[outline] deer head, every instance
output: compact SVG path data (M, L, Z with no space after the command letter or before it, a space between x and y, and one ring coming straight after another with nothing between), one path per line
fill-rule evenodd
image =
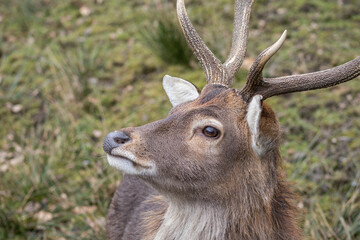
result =
M173 106L168 116L164 119L139 127L124 129L110 133L105 139L103 147L110 165L128 174L137 175L155 187L158 191L171 198L220 203L236 196L246 205L247 200L253 204L270 201L278 183L277 167L280 161L279 148L279 123L274 113L264 100L275 95L328 87L350 80L360 75L360 56L340 66L323 71L305 74L274 78L263 78L262 73L265 64L282 46L286 37L286 30L281 36L279 40L259 55L250 70L244 88L240 90L231 88L234 77L243 62L246 51L250 13L254 0L235 0L235 20L232 47L228 58L223 65L206 46L190 22L185 9L184 0L177 0L178 18L189 45L204 69L208 83L201 92L191 83L183 79L167 76L163 80L163 86Z

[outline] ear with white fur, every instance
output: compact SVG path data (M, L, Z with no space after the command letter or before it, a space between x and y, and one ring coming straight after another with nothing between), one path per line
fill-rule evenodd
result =
M180 78L172 77L168 75L166 75L163 79L163 85L164 89L170 100L173 106L174 107L182 103L195 100L199 95L198 89L191 83L187 81Z
M261 95L258 95L254 96L250 103L248 107L247 118L247 122L251 133L252 143L252 147L255 153L260 156L263 152L263 149L260 143L259 134L260 136L260 123L262 108L262 102L261 102L263 97Z

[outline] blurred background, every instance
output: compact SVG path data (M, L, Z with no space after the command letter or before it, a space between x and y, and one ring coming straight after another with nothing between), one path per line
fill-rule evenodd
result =
M171 106L161 86L161 79L166 74L187 79L201 88L205 85L205 75L188 48L177 23L174 0L0 0L0 239L105 239L105 216L114 191L121 178L121 173L109 167L102 149L102 141L108 132L125 127L140 125L166 117ZM267 100L279 117L283 132L282 155L285 161L284 167L294 190L298 195L299 221L308 239L360 239L360 82L358 78L350 82L328 89L277 97ZM234 86L242 87L251 61L263 50L277 40L284 29L288 30L288 40L264 70L267 77L303 73L326 69L350 60L360 55L360 0L256 0L252 13L246 63L238 75ZM207 44L221 60L225 59L230 48L233 23L233 0L186 0L189 16Z

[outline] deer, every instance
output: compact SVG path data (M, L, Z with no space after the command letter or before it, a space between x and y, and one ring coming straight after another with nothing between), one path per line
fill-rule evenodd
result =
M262 72L269 59L282 47L287 33L286 29L275 43L258 55L249 71L245 85L241 90L231 88L235 75L241 66L245 57L249 32L249 19L254 0L235 0L234 29L231 49L227 60L223 64L205 44L193 26L186 11L184 0L177 0L176 7L179 22L188 43L205 72L207 85L201 90L184 79L166 75L163 80L163 86L173 107L166 118L142 126L125 128L108 134L104 139L103 146L109 164L124 173L120 184L114 194L108 213L106 226L108 239L185 240L253 240L257 239L296 240L301 239L303 235L296 220L297 210L295 199L281 167L282 161L279 150L281 134L279 122L274 112L265 100L271 97L288 93L325 88L351 80L360 75L360 56L341 65L323 71L273 78L264 78Z

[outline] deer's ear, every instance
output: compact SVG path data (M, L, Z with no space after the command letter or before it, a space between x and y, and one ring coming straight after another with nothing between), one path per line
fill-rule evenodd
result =
M199 95L199 92L197 88L191 83L187 81L180 78L173 77L166 75L163 79L163 86L165 91L168 96L170 101L174 107L182 103L195 100Z
M260 137L260 123L262 108L262 96L258 95L257 95L252 98L252 99L248 107L247 116L247 121L250 131L251 135L252 147L254 151L257 155L261 155L263 152L263 147L261 146Z

